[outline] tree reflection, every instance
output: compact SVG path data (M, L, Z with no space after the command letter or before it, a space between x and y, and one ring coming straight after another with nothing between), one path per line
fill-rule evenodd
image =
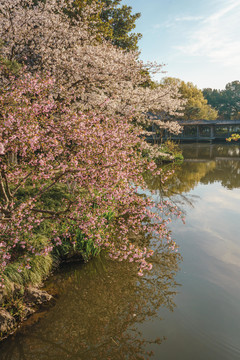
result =
M240 152L240 148L238 144L229 144L227 143L219 144L199 143L195 144L197 143L193 144L185 144L181 146L183 150L183 154L185 159L197 159L214 160L218 157L233 158L239 157Z
M222 186L227 188L228 189L240 188L240 158L239 160L235 159L236 160L217 159L216 162L216 167L214 172L210 172L205 176L201 179L201 183L206 184L213 183L217 181L221 183Z
M162 198L167 197L183 203L193 203L188 193L196 187L198 183L207 184L216 182L220 182L222 186L229 188L227 189L240 188L240 148L237 144L232 146L226 145L211 145L207 144L197 145L193 145L188 145L183 147L184 161L181 165L171 164L163 168L163 172L161 176L153 176L149 174L145 174L145 180L149 189L157 191L157 194ZM168 170L174 170L174 174L162 185L162 179Z
M186 193L194 189L201 180L203 178L207 175L206 174L214 170L217 164L213 161L201 162L187 161L179 165L172 165L165 167L162 176L153 176L147 173L144 178L146 182L149 189L158 191L161 196L170 197L184 193ZM163 186L162 179L169 170L174 170L174 174L170 176Z
M0 360L18 360L83 359L110 359L114 360L131 359L145 359L146 346L153 343L161 343L162 339L144 339L139 330L139 325L145 321L154 318L158 313L160 307L166 307L171 311L175 308L174 299L177 285L175 279L181 256L177 253L171 253L166 246L161 245L153 260L154 264L153 270L143 278L136 277L135 264L113 262L103 257L98 258L87 264L73 266L54 276L48 287L52 292L57 291L59 298L55 306L49 310L45 317L31 327L27 327L13 338L6 341L0 347Z
M194 161L198 161L195 165L197 169L195 170L198 174L196 178L198 177L200 183L207 184L216 182L220 182L223 187L230 189L239 188L240 186L240 148L239 144L230 145L226 144L205 144L194 146L184 146L184 156L188 161L190 165L186 164L186 168L182 168L182 172L188 175L189 170L194 163ZM201 167L205 160L208 162L214 162L215 166L212 168L209 166L206 170L206 174L202 173Z

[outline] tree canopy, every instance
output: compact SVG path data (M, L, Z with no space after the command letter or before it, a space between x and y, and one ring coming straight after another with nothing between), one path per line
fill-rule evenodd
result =
M220 90L208 88L203 89L203 94L205 98L211 106L217 110L219 114L219 118L229 120L240 119L240 81L236 80L226 84L226 85L224 90Z
M208 120L215 120L217 117L217 111L210 106L207 101L204 97L202 91L196 87L193 83L189 82L186 83L180 79L168 77L163 79L162 84L166 85L173 84L178 87L180 93L182 98L186 100L184 107L183 114L179 118L186 120L199 120L203 119Z
M39 2L34 7L32 0L27 0L29 7L23 7L21 0L14 0L14 4L11 9L4 0L0 0L0 14L1 26L0 33L3 44L1 50L2 56L12 61L16 61L27 66L28 71L32 73L48 71L56 80L56 84L54 96L62 99L67 98L83 111L92 109L116 116L125 116L139 118L143 118L148 111L174 114L181 106L182 101L179 97L178 88L173 84L167 84L163 87L150 88L141 85L149 81L149 74L162 70L162 66L157 64L145 64L138 59L138 53L134 51L127 51L117 47L106 40L98 41L99 32L88 19L95 16L98 3L88 5L88 1L84 1L84 12L75 12L77 2L69 0L66 13L66 1L55 0ZM175 123L175 131L179 130ZM69 16L70 12L75 16ZM116 5L115 1L112 6Z
M135 21L142 15L139 13L132 14L132 7L125 5L120 6L121 4L121 0L101 0L107 6L102 10L101 17L104 23L109 23L112 30L111 36L107 36L107 39L111 41L115 45L123 49L132 50L138 50L138 41L143 36L139 33L135 33L131 31L136 28Z

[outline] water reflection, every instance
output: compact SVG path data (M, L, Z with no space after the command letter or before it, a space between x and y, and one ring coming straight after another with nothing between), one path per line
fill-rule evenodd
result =
M164 185L162 183L162 179L165 175L158 177L153 177L146 173L145 178L148 188L157 192L160 197L174 197L174 200L177 201L176 195L184 202L192 203L192 199L186 195L200 183L205 184L210 184L216 182L220 182L222 186L228 189L240 188L240 149L238 145L195 144L181 145L185 161L180 165L169 164L165 167L165 171L174 170L174 173Z
M174 174L170 176L168 180L162 185L162 177L153 177L148 174L145 176L145 180L149 189L156 191L163 196L169 197L177 195L185 192L186 193L194 189L203 178L211 171L215 170L216 164L213 160L208 162L185 162L180 165L174 165L170 164L164 168L165 171L174 170ZM165 177L164 173L162 176Z
M239 225L240 210L239 206L240 194L240 183L239 174L240 160L239 156L240 144L228 145L191 144L182 146L185 159L180 171L177 168L172 180L171 189L172 193L183 191L181 195L193 196L197 199L191 209L186 201L183 205L186 215L186 225L182 226L178 223L173 223L171 229L181 249L184 260L178 275L179 280L183 283L183 290L178 299L177 308L174 314L174 319L168 318L170 330L174 328L174 333L169 339L167 345L163 344L158 355L165 360L173 360L178 358L186 360L192 359L197 360L209 359L214 360L234 360L240 359L239 335L240 331L240 312L239 308L240 298L239 273L240 256Z
M195 169L196 179L199 178L199 182L206 184L210 184L216 182L220 182L223 187L230 189L239 188L240 186L240 149L239 144L230 145L226 144L222 145L212 144L193 146L191 144L182 146L184 157L186 159L181 172L183 175L189 172L189 169L195 165ZM205 169L205 174L202 170L203 166ZM190 174L195 174L192 170Z
M154 259L154 269L149 277L141 278L137 277L135 266L130 264L114 262L101 257L87 264L70 266L54 276L48 287L51 291L57 291L59 298L55 306L48 311L45 317L31 327L27 327L15 336L0 345L0 360L6 360L22 359L27 360L74 359L144 359L146 345L160 343L165 335L160 333L159 338L144 339L139 331L138 325L155 316L161 306L173 311L176 292L175 276L178 269L180 255L170 253L167 247L162 246L161 251Z
M240 153L239 143L238 145L237 143L231 144L226 143L222 144L218 144L200 143L198 144L182 144L181 147L183 151L184 157L186 159L199 160L197 161L206 160L210 160L210 159L214 160L218 158L224 158L226 159L235 158L239 159Z

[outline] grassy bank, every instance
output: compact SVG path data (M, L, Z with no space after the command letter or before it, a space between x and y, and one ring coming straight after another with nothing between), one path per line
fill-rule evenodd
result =
M28 317L35 312L42 303L51 300L51 296L43 291L39 290L46 279L62 262L74 260L87 261L92 257L99 253L99 249L94 245L92 240L86 241L80 232L76 231L74 235L74 243L68 239L59 240L59 244L53 248L52 252L48 254L33 255L27 259L30 268L23 267L23 262L19 260L13 261L6 267L4 274L4 288L0 289L0 341L16 331L20 324ZM40 246L45 246L50 242L44 235L38 235L33 240L33 244Z

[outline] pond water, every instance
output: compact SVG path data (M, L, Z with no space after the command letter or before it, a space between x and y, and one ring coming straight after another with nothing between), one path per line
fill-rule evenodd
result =
M189 360L240 360L240 182L240 147L236 145L189 144L182 146L185 159L184 163L176 168L175 174L169 181L167 190L162 189L161 183L158 178L147 178L148 188L156 190L156 197L168 196L186 213L186 225L175 219L171 225L173 236L179 246L179 253L171 254L163 244L154 260L154 269L146 277L138 278L133 264L113 262L103 256L85 264L66 265L49 280L46 286L47 290L57 295L54 306L43 310L26 321L25 326L15 335L0 345L0 360L55 360L59 359L108 360L134 359Z

